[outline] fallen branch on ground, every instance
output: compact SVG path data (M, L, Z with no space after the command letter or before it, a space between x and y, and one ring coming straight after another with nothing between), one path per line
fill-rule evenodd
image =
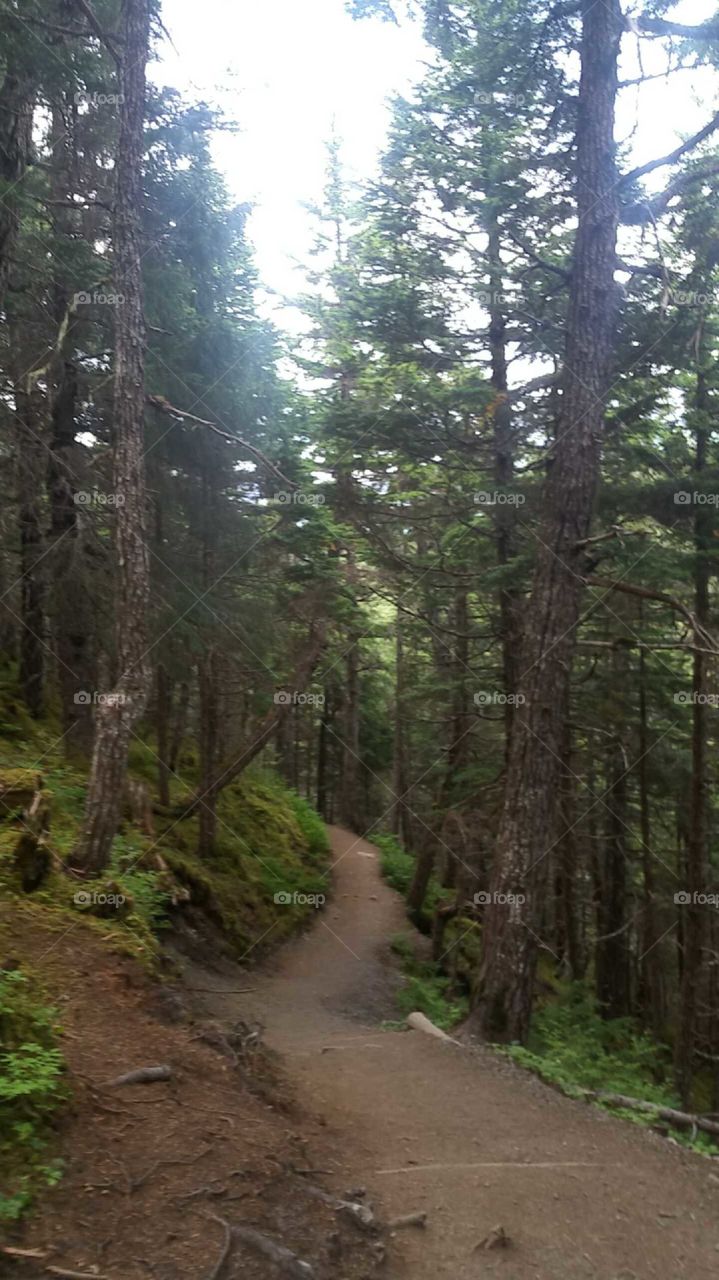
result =
M50 1274L69 1280L110 1280L110 1278L97 1273L90 1273L71 1270L53 1265L45 1264L43 1269ZM28 1260L29 1259L43 1261L48 1257L46 1252L39 1250L15 1248L8 1246L0 1247L0 1254L11 1257Z
M81 1272L54 1266L48 1265L44 1268L48 1273L62 1278L65 1280L110 1280L110 1277L96 1273Z
M0 1248L0 1253L8 1256L26 1259L44 1259L47 1255L42 1251L38 1250L17 1248L6 1246Z
M348 1218L362 1231L374 1233L381 1229L381 1225L371 1207L356 1200L338 1197L313 1184L303 1182L299 1184L306 1193L328 1205L336 1212Z
M401 1216L391 1220L387 1224L387 1229L392 1230L413 1226L423 1228L426 1226L427 1214L423 1211L413 1213Z
M700 1115L688 1113L647 1101L619 1094L591 1090L587 1090L583 1092L587 1100L595 1100L607 1105L649 1114L679 1128L697 1129L713 1135L719 1135L719 1122Z
M159 1066L148 1067L135 1070L105 1082L104 1088L168 1081L172 1078L172 1069L166 1065Z

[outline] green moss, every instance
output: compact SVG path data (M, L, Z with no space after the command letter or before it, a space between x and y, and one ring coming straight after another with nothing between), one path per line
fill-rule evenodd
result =
M16 938L34 927L59 938L74 926L73 937L82 949L82 931L89 931L105 946L154 970L160 957L162 931L170 920L170 900L189 891L189 909L203 911L221 930L238 958L253 956L284 939L313 917L315 908L307 897L326 894L329 845L323 823L303 798L286 790L274 776L255 771L224 791L218 802L218 837L215 855L204 864L197 856L197 817L178 823L168 816L152 839L126 820L114 842L110 864L102 877L89 881L77 880L61 871L78 840L83 818L87 774L80 765L69 764L62 755L61 732L52 721L33 723L0 675L0 784L32 795L40 771L52 814L48 843L55 856L48 875L33 893L22 892L14 866L14 852L23 827L15 816L0 822L0 897L13 920ZM54 1011L45 1004L39 987L29 973L0 971L0 1221L19 1218L39 1186L57 1181L62 1171L50 1155L52 1115L65 1097L62 1057L57 1047ZM157 783L157 760L150 746L134 741L128 767L131 775L148 783L153 794ZM171 783L173 798L185 793L195 779L193 770Z
M316 907L305 899L327 894L326 870L329 858L329 846L322 821L302 798L284 789L276 779L263 774L244 777L222 794L218 803L218 833L214 856L203 863L197 856L197 818L176 825L172 832L172 845L163 843L162 852L174 874L189 888L192 905L199 906L219 926L240 958L252 952L254 958L269 945L275 945L311 918Z

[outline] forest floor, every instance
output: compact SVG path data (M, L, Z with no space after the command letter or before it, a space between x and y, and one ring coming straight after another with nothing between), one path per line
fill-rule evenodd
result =
M439 1042L419 1032L387 1029L382 1024L397 1017L394 996L399 978L389 948L390 937L407 928L401 900L380 878L378 852L368 843L336 828L331 830L335 858L333 897L312 931L285 946L252 982L252 993L209 997L215 1017L261 1019L268 1044L280 1051L300 1102L341 1136L341 1164L333 1173L338 1188L350 1182L366 1185L386 1219L425 1210L427 1229L399 1230L391 1242L387 1280L435 1280L439 1274L466 1280L495 1275L511 1280L712 1280L719 1276L719 1165L674 1146L658 1135L561 1095L496 1053ZM477 1248L500 1225L510 1242L506 1247Z
M218 1218L252 1227L312 1263L315 1280L423 1280L444 1275L460 1280L500 1275L505 1280L708 1280L719 1275L719 1164L672 1145L658 1135L561 1096L497 1053L438 1042L419 1032L396 1029L396 992L402 979L389 939L408 928L401 898L381 880L377 850L365 841L333 828L334 867L332 897L312 928L252 972L224 960L212 969L178 956L184 983L158 991L129 957L109 957L96 938L10 920L12 956L37 967L62 1011L63 1047L73 1085L73 1101L59 1135L67 1172L57 1188L42 1195L29 1219L9 1233L9 1247L36 1251L38 1262L0 1256L1 1280L41 1280L49 1274L118 1280L280 1280L277 1267L240 1242L219 1271L224 1234ZM321 1198L328 1193L361 1200L363 1187L381 1221L426 1211L427 1228L406 1227L389 1234L387 1262L377 1271L377 1242ZM171 1082L107 1090L103 1082L125 1070L166 1061L173 1068ZM226 1037L261 1023L268 1050L234 1056ZM478 1248L500 1226L509 1244Z

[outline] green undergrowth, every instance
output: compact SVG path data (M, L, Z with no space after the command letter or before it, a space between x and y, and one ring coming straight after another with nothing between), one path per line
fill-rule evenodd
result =
M440 972L434 962L421 960L416 956L412 941L404 935L399 935L392 940L392 950L400 957L405 981L397 996L397 1001L400 1011L405 1017L416 1010L422 1013L443 1030L449 1030L466 1016L468 1009L468 1001L465 995L452 995L450 978Z
M380 850L381 858L380 864L382 873L388 884L406 898L413 876L415 864L415 857L406 851L394 835L390 833L382 833L373 837L373 841ZM436 905L451 899L452 894L441 886L436 876L432 875L428 887L421 913L417 924L423 932L429 932Z
M58 1047L56 1013L45 1001L41 989L31 976L19 969L1 969L0 978L0 1224L15 1221L26 1209L35 1191L42 1185L53 1185L61 1175L60 1162L50 1156L53 1142L52 1118L67 1095L62 1054Z
M392 940L392 949L400 957L405 981L398 995L398 1005L403 1015L418 1010L444 1030L449 1030L466 1016L468 1009L468 994L479 951L480 935L478 922L459 916L447 924L443 942L443 963L418 958L412 940L405 935L399 935ZM380 850L382 874L391 887L406 897L414 872L415 860L392 834L384 833L375 837L374 841ZM413 922L422 933L430 933L435 909L452 898L452 893L441 886L437 877L432 875L419 919Z
M581 1098L586 1090L620 1094L667 1107L682 1109L673 1087L670 1049L651 1038L632 1018L602 1019L591 994L583 983L564 984L559 995L539 1008L534 1015L529 1047L511 1046L504 1051L518 1064L531 1070L569 1096ZM708 1135L699 1134L694 1137L684 1131L670 1130L676 1141L701 1153L716 1153L716 1146ZM612 1107L610 1111L646 1128L656 1123L656 1116Z

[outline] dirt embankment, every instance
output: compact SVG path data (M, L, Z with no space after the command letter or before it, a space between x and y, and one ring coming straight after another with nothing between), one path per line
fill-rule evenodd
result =
M365 1188L385 1221L414 1212L427 1213L427 1228L410 1227L391 1234L383 1274L390 1280L471 1280L500 1273L507 1280L713 1280L719 1275L719 1170L647 1131L563 1098L495 1054L470 1050L380 1025L393 1015L397 980L387 940L404 925L400 900L380 880L375 848L336 829L333 898L310 932L286 946L262 971L212 970L184 961L184 1000L203 1002L201 1022L171 1024L161 1021L179 1013L170 995L160 1010L130 964L59 937L18 936L18 952L29 947L54 984L64 1012L66 1052L79 1095L62 1133L69 1174L15 1241L46 1253L45 1263L110 1280L210 1280L281 1276L282 1268L244 1241L235 1241L225 1267L217 1273L225 1235L217 1217L254 1228L311 1264L316 1280L354 1280L377 1273L377 1240L322 1199L322 1187L338 1197ZM169 1062L174 1076L166 1083L107 1091L100 1086L112 1075L153 1062ZM263 1040L282 1055L281 1067L252 1051L260 1025ZM8 1261L3 1275L47 1275Z
M201 1004L207 995L177 987L161 991L149 984L134 962L113 956L86 931L52 933L36 927L13 928L10 922L13 958L40 972L60 1012L73 1101L60 1120L58 1150L66 1173L58 1187L41 1196L24 1225L3 1231L0 1244L16 1253L0 1253L0 1277L5 1280L44 1280L50 1276L85 1276L90 1280L226 1280L276 1276L283 1273L262 1251L263 1240L288 1250L298 1261L310 1260L316 1280L340 1274L350 1280L374 1277L381 1252L376 1239L320 1198L330 1169L336 1186L344 1191L346 1161L337 1142L321 1122L298 1106L274 1056L258 1046L258 1029L233 1015L223 1027L203 1016ZM158 1063L170 1065L170 1081L111 1088L105 1083L125 1072ZM224 1265L214 1273L225 1251L225 1230L219 1219L247 1227L263 1239L234 1240ZM225 974L200 985L247 986L247 973Z

